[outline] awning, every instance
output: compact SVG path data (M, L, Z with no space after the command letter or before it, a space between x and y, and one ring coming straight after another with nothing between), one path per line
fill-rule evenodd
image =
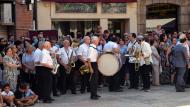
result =
M137 0L41 0L44 1L53 2L66 3L94 3L98 2L109 3L120 3L133 2L137 2Z
M151 30L151 29L155 29L157 26L158 25L164 26L165 25L175 20L175 18L170 18L168 19L150 19L146 20L146 29Z

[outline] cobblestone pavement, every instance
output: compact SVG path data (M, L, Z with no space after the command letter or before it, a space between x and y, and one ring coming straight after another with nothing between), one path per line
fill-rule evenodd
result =
M127 86L124 90L124 92L108 92L106 87L100 90L99 91L99 95L101 95L101 97L99 100L93 101L95 100L90 100L90 95L89 93L83 94L78 93L77 95L73 95L69 94L69 93L60 97L54 99L56 100L51 104L46 104L40 103L35 105L35 107L190 107L190 89L186 89L186 92L180 92L176 93L174 87L175 86L163 85L163 86L157 87L152 87L151 91L149 92L145 92L138 90L131 90L127 89Z

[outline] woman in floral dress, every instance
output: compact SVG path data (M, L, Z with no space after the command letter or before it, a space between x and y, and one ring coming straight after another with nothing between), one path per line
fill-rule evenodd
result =
M17 83L18 72L17 68L21 67L21 65L17 63L18 62L14 60L13 57L12 49L9 47L6 49L5 48L5 52L6 54L3 59L4 69L4 81L9 84L10 84L12 92L13 91L17 90L16 89Z

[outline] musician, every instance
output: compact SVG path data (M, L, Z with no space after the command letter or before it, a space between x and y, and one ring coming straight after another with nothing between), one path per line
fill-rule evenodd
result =
M151 68L152 64L151 66L152 62L152 55L151 57L152 52L151 47L149 43L145 42L144 37L140 35L140 36L137 37L137 40L140 45L141 52L140 61L140 72L142 79L143 84L143 88L140 90L144 90L146 92L150 91L150 73L152 69Z
M90 38L89 36L85 36L84 38L84 42L83 44L79 46L77 53L79 60L76 62L77 64L78 69L77 67L78 70L82 65L84 65L88 67L87 59L88 55L88 51L90 43ZM81 76L81 87L80 91L81 93L85 93L86 87L88 92L89 90L90 92L89 81L90 74L84 74L82 75Z
M109 91L114 92L119 92L124 91L120 88L119 79L120 81L119 77L119 73L118 71L115 75L108 78L109 84ZM110 41L107 42L109 43L106 43L104 47L104 51L109 52L114 52L116 56L117 55L119 58L119 47L117 43L117 38L112 36L111 38L110 36Z
M36 86L37 90L36 94L39 95L39 100L41 100L42 96L40 92L42 92L40 90L40 86L39 81L41 77L41 72L42 74L41 70L42 72L42 66L41 68L40 61L41 53L44 42L40 41L38 44L38 47L35 51L33 55L34 59L36 74L36 82L37 88Z
M75 72L74 68L71 67L71 62L75 60L76 56L75 52L70 46L70 41L66 39L63 42L63 48L61 48L58 52L59 58L58 60L60 64L60 69L59 74L60 72L60 80L59 78L60 86L60 90L61 94L66 94L67 89L70 89L72 94L76 94L75 78ZM68 69L72 68L71 70L71 71Z
M137 56L136 54L140 52L140 46L136 40L136 34L134 33L132 33L128 35L129 42L127 52L130 56L129 59L129 77L130 85L129 89L138 89L139 77L139 72L138 67L139 61L138 61L136 56Z
M88 58L87 56L88 60L87 58L88 62L88 65L90 69L91 75L89 81L90 79L90 87L91 97L89 97L93 100L95 100L99 99L100 96L97 94L98 82L98 69L97 62L98 54L97 47L99 43L99 38L95 36L93 37L92 38L92 45L91 43L89 49L88 54Z
M53 78L52 87L53 95L54 97L58 97L59 96L57 87L58 83L58 72L55 72L55 69L57 68L54 68L52 74L52 80ZM59 50L59 46L55 44L50 50L52 59L53 59L53 66L56 67L57 65L58 64L57 61L57 53Z
M51 72L53 68L53 61L50 55L51 43L47 41L46 41L43 46L42 53L41 51L40 64L42 65L41 69L40 73L41 71L41 78L39 79L39 83L41 90L40 88L40 92L42 95L42 99L44 103L52 103L53 99L51 99L51 95L52 83L52 72Z

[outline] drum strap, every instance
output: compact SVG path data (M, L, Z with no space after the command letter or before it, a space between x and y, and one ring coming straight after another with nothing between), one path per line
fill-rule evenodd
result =
M98 51L99 52L105 52L103 51L98 49L92 46L88 46L91 47Z

